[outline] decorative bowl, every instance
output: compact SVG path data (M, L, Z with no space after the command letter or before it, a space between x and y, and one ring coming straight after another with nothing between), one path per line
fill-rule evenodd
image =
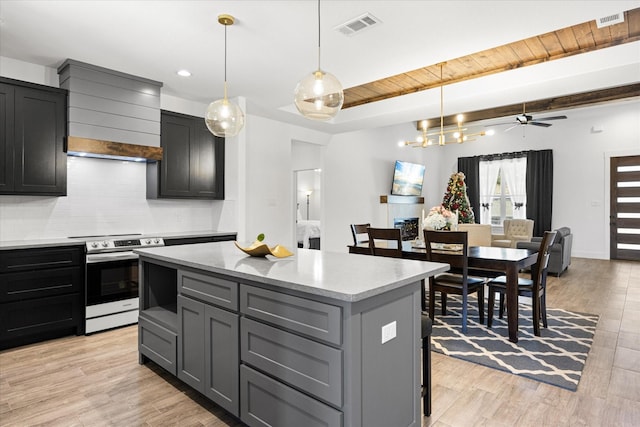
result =
M241 250L247 254L254 257L264 257L269 254L278 258L283 258L295 255L285 247L281 245L277 245L273 247L270 247L266 244L260 241L255 240L251 245L247 247L243 247L239 245L237 241L234 241L235 245Z

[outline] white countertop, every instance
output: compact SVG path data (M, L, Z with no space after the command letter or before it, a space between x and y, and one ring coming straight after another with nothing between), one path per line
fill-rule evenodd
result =
M48 247L76 246L78 245L83 246L87 240L98 240L100 236L94 238L88 237L76 237L72 238L66 237L39 239L32 239L5 241L0 240L0 250L22 249L26 249ZM234 234L236 232L226 232L211 230L203 230L201 231L165 232L147 233L143 233L139 235L130 235L130 238L161 237L165 239L174 238L185 238L209 236L224 235ZM126 238L123 234L122 239Z
M179 246L161 247L135 250L140 256L215 273L226 275L283 288L304 292L350 302L356 302L406 285L448 270L447 264L342 253L303 249L296 249L295 255L287 258L263 257L251 257L238 249L233 242L218 242Z

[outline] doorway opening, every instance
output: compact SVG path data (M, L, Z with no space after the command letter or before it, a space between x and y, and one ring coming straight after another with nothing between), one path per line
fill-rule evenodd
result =
M296 233L297 245L299 248L320 249L321 215L321 169L310 169L295 171L296 205Z

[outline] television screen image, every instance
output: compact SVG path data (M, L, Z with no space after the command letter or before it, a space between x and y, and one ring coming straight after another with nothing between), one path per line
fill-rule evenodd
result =
M425 170L425 165L417 164L401 161L396 161L395 166L391 194L394 195L421 196L422 192L422 188Z

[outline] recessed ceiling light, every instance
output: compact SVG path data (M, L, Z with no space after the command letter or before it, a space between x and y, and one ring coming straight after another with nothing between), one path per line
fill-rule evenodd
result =
M191 72L190 72L187 70L183 69L178 71L177 72L178 75L183 77L187 77L191 76Z

